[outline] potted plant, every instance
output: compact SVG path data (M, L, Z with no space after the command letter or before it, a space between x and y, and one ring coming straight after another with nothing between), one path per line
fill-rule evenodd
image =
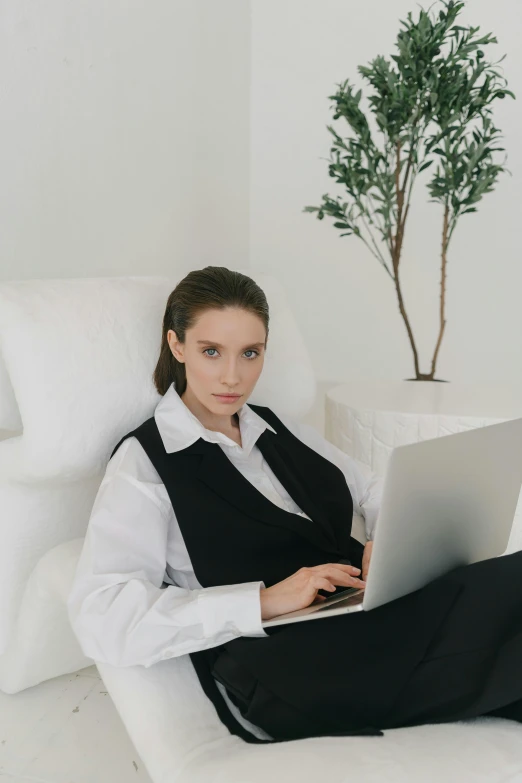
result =
M362 92L345 79L334 96L334 120L345 117L352 134L345 139L331 126L327 126L334 139L330 152L329 175L344 187L348 198L323 196L321 206L306 206L303 211L316 213L320 221L327 215L335 219L333 225L344 236L354 235L361 239L389 276L394 285L399 307L413 352L415 377L407 380L435 381L436 364L446 325L445 313L446 271L450 243L458 221L463 215L477 211L477 206L485 194L492 191L500 173L506 170L495 158L504 148L499 146L500 132L492 120L492 105L495 100L514 96L496 67L506 55L496 63L487 62L484 48L498 40L490 34L478 36L479 27L466 27L456 23L465 2L441 0L442 9L432 15L422 9L416 22L410 12L396 40L397 52L388 59L379 55L366 66L359 66L358 71L373 89L368 103L378 131L373 133L366 115L360 107ZM429 372L421 373L418 352L400 284L400 264L413 188L417 175L432 166L427 187L432 201L441 206L440 328ZM375 138L380 132L380 144Z

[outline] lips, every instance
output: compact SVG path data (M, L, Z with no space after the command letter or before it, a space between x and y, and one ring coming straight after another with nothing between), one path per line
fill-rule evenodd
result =
M242 395L231 395L225 394L219 395L221 394L216 394L213 396L223 397L229 399L236 399L240 397Z

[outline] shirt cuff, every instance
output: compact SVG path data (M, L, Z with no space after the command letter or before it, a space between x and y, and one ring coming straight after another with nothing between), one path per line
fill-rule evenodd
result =
M201 614L205 637L217 637L222 634L233 633L244 636L268 636L262 625L260 591L266 584L262 581L219 586L202 589L198 597L198 604Z
M380 503L375 505L365 504L363 512L364 515L365 529L367 541L373 540L377 522L380 511Z

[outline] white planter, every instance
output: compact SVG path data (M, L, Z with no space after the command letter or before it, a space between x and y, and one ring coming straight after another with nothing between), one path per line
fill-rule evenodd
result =
M358 380L330 388L325 397L325 437L348 454L358 459L380 475L384 477L390 453L395 447L491 424L522 416L522 388L513 386L488 384L468 385L459 382L415 381ZM519 499L513 530L507 552L522 549L522 504Z

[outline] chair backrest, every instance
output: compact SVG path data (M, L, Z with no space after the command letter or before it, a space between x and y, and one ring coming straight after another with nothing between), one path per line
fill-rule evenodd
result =
M0 446L0 654L5 650L27 579L41 556L54 546L84 534L94 498L112 450L121 437L151 415L160 398L151 379L159 353L162 320L167 298L181 277L133 276L123 277L14 281L0 284L0 429L3 434ZM289 309L283 288L273 277L243 269L265 290L270 309L269 340L264 368L250 402L267 405L297 418L305 416L315 400L316 386L313 370L304 340Z
M152 373L159 354L162 317L167 298L178 280L159 277L106 278L20 281L0 285L0 342L4 363L0 376L3 404L0 408L0 430L12 430L13 436L0 442L0 480L44 481L56 478L73 480L83 476L92 476L104 468L111 449L120 437L151 415L160 398L152 383ZM288 308L282 287L272 278L257 274L256 279L266 293L270 310L270 332L264 369L250 401L268 405L298 417L304 415L313 403L316 391L313 371L304 341Z

